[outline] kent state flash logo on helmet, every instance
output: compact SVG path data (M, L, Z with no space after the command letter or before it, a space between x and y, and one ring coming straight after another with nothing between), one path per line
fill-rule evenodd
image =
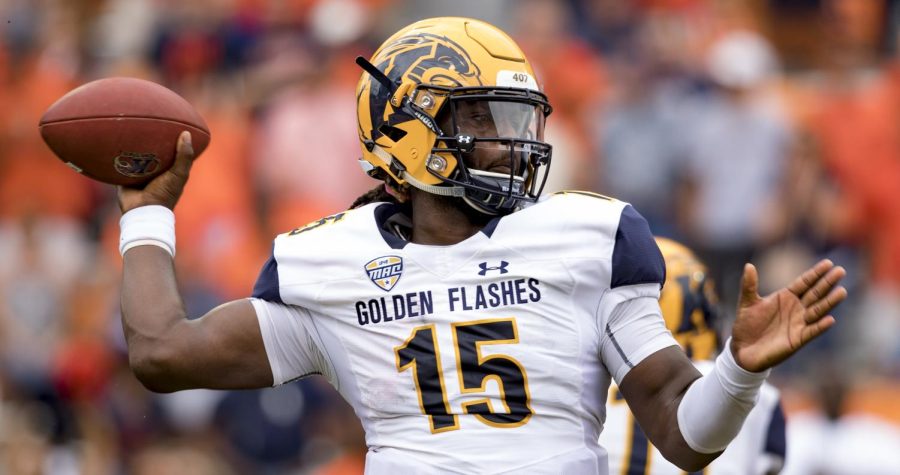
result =
M365 172L377 179L391 179L398 185L409 185L430 193L461 198L478 211L493 215L511 212L523 203L536 201L542 191L551 157L551 146L543 141L545 118L552 110L546 97L539 89L532 69L523 53L511 38L493 26L477 20L462 18L437 18L417 22L403 29L387 40L369 62L360 56L356 61L365 71L357 87L357 114L363 157L360 162ZM465 156L490 150L508 161L501 171L479 170L465 166ZM459 110L474 107L489 118L490 129L464 130Z

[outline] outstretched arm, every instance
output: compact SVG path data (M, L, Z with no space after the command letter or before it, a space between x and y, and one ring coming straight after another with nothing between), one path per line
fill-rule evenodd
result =
M620 389L635 416L653 444L657 446L666 458L685 470L698 470L715 459L739 431L744 419L753 407L767 370L790 356L810 341L825 332L835 321L828 313L846 297L846 289L837 285L846 272L825 259L801 275L789 286L763 298L759 296L756 269L749 264L745 267L741 298L730 344L719 357L714 371L702 377L679 348L671 347L658 351L634 367L621 382Z
M201 318L188 320L175 278L173 257L165 248L154 245L139 245L125 251L121 295L122 319L131 367L140 381L151 391L166 392L194 388L253 388L271 386L273 380L254 308L248 300L234 301L218 307ZM179 140L176 161L172 168L153 180L142 189L119 187L119 203L123 214L144 206L160 206L173 210L188 178L193 158L189 132L184 132Z

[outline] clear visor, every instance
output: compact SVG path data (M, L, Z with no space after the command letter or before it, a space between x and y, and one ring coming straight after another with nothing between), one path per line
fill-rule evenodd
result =
M497 151L510 158L507 162L509 167L502 166L496 170L506 174L511 171L513 175L527 179L532 173L534 168L538 165L545 165L548 161L547 148L541 145L534 143L529 143L517 142L513 139L503 138L493 140L487 140L478 142L477 149L488 151Z
M534 104L520 102L496 100L473 100L455 99L451 104L456 135L469 135L479 138L490 138L494 137L520 140L543 141L545 113L542 106Z

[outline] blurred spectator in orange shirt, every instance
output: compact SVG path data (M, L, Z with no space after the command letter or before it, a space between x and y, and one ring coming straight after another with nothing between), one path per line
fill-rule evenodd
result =
M0 217L17 217L31 213L56 217L83 218L89 214L93 205L93 190L97 185L85 178L79 176L57 159L43 143L36 127L42 114L53 102L71 89L75 81L73 73L49 51L45 50L20 60L9 81L3 85L6 97L0 112L0 197Z
M870 250L871 275L875 283L900 287L900 209L897 205L900 200L900 127L900 70L889 71L885 74L873 75L858 75L841 86L828 88L820 99L820 110L814 122L825 165L842 191L841 213L833 223L832 231L845 238L864 243Z
M818 213L828 234L844 242L858 244L863 250L871 286L867 288L860 314L854 325L860 338L869 343L856 347L865 352L868 362L880 365L900 362L900 266L900 194L900 111L900 77L893 73L876 75L833 73L830 84L821 98L820 109L812 125L820 147L824 168L834 181L838 194Z
M192 274L195 280L203 281L226 297L237 298L244 296L252 289L253 279L247 280L247 275L254 275L248 270L259 266L269 248L259 232L259 221L254 204L255 191L249 160L249 137L250 125L237 98L239 93L229 83L217 86L207 86L206 96L193 99L206 118L212 137L209 148L197 160L193 170L192 185L185 190L186 203L190 201L189 205L179 209L176 214L179 224L177 236L178 247L189 260L179 262L179 270Z
M810 223L826 238L859 250L862 260L860 303L848 328L848 342L845 353L853 362L869 369L900 369L900 206L900 127L900 76L897 72L897 60L883 64L878 57L877 39L882 35L887 6L883 1L857 2L850 0L828 0L823 6L821 19L829 34L823 39L829 51L825 67L813 83L816 101L808 114L808 125L817 146L823 174L816 198L811 200L814 219Z

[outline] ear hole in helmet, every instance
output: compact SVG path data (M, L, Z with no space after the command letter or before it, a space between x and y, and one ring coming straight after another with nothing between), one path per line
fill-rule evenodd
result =
M379 132L386 136L393 141L396 142L400 140L407 135L407 132L401 129L392 126L387 124L382 124L379 128Z

